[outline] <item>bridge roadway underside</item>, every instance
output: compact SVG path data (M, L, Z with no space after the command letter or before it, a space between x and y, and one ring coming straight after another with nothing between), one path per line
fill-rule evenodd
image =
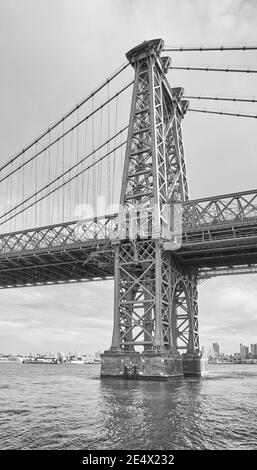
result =
M110 242L106 243L106 240L98 240L97 242L93 241L71 245L56 246L49 249L45 248L33 250L26 250L19 252L11 252L7 254L0 254L0 288L20 287L53 284L59 284L86 281L112 279L114 274L113 249Z
M68 283L85 281L113 279L114 259L113 246L110 240L100 239L59 245L46 248L26 249L26 247L13 250L10 244L10 249L0 251L0 288L22 287L29 286ZM238 274L252 272L257 272L257 223L255 222L242 225L207 226L189 230L183 232L182 247L175 253L187 267L198 271L200 279L227 274Z
M198 271L200 278L205 278L227 274L240 274L257 272L257 221L253 220L241 224L221 224L217 226L212 225L185 231L182 237L182 245L177 253L185 265Z

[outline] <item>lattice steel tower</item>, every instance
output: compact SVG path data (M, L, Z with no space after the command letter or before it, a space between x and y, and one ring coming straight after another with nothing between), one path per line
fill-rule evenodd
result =
M197 275L179 261L176 251L176 238L171 233L174 228L174 220L179 220L179 203L188 199L188 187L181 129L181 123L188 106L188 101L183 100L183 88L171 88L165 76L171 61L169 57L159 57L164 44L160 38L140 44L125 55L135 70L135 76L120 201L121 207L119 218L119 237L114 241L115 261L114 323L111 349L102 355L102 363L101 374L115 376L169 377L189 373L200 373L201 364L199 350L197 290Z

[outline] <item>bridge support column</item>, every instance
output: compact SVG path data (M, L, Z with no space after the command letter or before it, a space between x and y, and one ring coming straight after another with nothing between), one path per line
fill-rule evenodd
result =
M172 269L172 316L171 320L172 326L174 348L183 353L183 372L184 376L193 375L205 375L208 371L208 364L206 360L201 357L199 342L198 307L197 276L184 266L180 265L177 260L175 254L170 253Z
M127 53L127 58L135 70L135 76L121 190L117 245L115 251L115 303L114 324L112 348L102 355L101 376L109 376L160 379L183 376L183 358L182 353L186 352L194 357L199 356L196 277L185 266L181 266L174 252L165 249L164 240L170 240L172 225L167 207L177 201L184 201L188 199L188 190L181 129L181 123L189 103L183 99L183 90L179 88L171 88L165 76L169 65L169 58L159 57L165 43L160 39L155 39L141 44Z
M152 239L133 242L119 242L115 248L115 306L113 338L112 347L102 355L101 376L108 376L125 378L162 379L183 376L183 357L180 350L180 343L186 349L189 342L189 314L191 306L188 302L189 296L185 295L185 285L180 281L182 275L178 270L175 257L170 252L164 251L161 241ZM192 344L196 346L198 337L193 335L194 340ZM194 319L195 328L198 324ZM183 313L179 312L181 305Z
M164 250L161 240L141 240L136 242L120 242L115 248L115 313L113 340L111 349L102 355L101 375L126 378L165 379L185 375L203 375L206 371L206 363L201 357L199 346L198 313L197 276L190 269L181 264L175 252Z
M113 327L113 331L111 349L114 351L119 349L120 343L120 338L119 315L119 281L120 283L119 274L119 246L117 242L114 246L114 275L115 279L114 284L114 308Z

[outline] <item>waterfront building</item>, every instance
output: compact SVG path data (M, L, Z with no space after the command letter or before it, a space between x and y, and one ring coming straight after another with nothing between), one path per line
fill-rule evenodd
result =
M218 358L220 355L220 347L218 343L213 343L212 348L213 346L213 356L214 358Z
M249 357L249 347L246 346L242 344L240 344L240 353L241 359L248 359Z
M96 353L95 351L95 356L94 354L95 359L100 361L101 350L100 352L99 349Z
M250 347L251 354L251 358L256 359L257 357L257 344L251 344Z

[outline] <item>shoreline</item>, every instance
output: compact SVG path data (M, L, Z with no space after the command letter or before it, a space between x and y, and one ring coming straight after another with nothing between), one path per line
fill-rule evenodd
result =
M257 365L257 362L208 362L208 365L225 365L223 364L228 365Z

